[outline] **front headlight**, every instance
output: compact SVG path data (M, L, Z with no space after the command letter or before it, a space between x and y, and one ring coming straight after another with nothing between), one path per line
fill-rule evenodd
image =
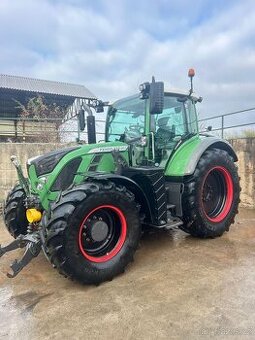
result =
M44 186L47 182L47 177L42 177L39 179L39 183L38 183L36 188L37 188L38 191L42 190Z

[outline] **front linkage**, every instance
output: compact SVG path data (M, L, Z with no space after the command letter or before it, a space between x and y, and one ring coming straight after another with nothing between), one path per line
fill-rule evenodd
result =
M23 268L29 264L34 257L37 257L41 250L41 243L40 236L38 231L34 231L36 232L25 234L27 235L20 235L13 241L7 245L3 247L2 248L0 244L0 257L1 257L6 253L15 250L19 248L24 248L26 247L23 257L19 260L20 261L16 260L10 265L11 270L12 268L13 273L7 273L7 277L12 278L14 278Z

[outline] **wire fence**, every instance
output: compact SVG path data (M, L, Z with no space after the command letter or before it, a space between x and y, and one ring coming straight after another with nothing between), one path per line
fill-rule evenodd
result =
M51 117L52 118L23 118L17 117L12 119L4 118L0 118L0 142L40 142L45 143L60 142L64 143L77 141L80 142L87 142L87 128L83 131L80 130L78 121L76 117L64 122L63 119ZM240 138L255 137L255 108L250 108L215 116L199 119L199 128L201 132L209 132L227 139ZM97 142L105 139L105 119L100 119L96 118L96 130Z
M200 131L204 132L210 130L214 134L220 135L223 138L231 139L232 138L240 138L255 137L255 108L249 108L247 109L241 110L224 114L206 118L199 119L199 125Z
M52 118L24 118L16 117L14 118L0 118L0 142L40 142L44 143L55 142L74 142L76 141L87 142L87 127L85 127L84 131L80 131L79 124L77 117L72 118L67 121L63 122L63 119L51 117ZM97 140L103 140L104 136L105 120L96 119Z

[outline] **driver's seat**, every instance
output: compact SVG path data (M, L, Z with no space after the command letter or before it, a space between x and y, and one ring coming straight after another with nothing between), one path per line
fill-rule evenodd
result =
M159 145L163 144L163 145L168 143L168 142L172 140L172 139L175 135L175 127L173 124L171 128L167 124L169 120L169 117L163 117L158 119L158 128L155 134L155 140L157 144L157 141Z
M171 143L171 142L175 136L175 125L172 125L172 127L168 126L167 124L169 120L169 117L162 117L158 119L158 128L156 133L155 134L155 161L160 164L165 155L167 147L167 144Z

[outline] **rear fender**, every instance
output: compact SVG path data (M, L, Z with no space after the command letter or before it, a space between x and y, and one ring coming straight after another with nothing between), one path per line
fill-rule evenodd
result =
M226 141L216 137L207 137L197 136L186 142L177 149L171 158L167 165L165 173L166 176L174 176L181 177L193 174L200 159L202 155L207 150L214 148L225 150L232 157L234 162L238 160L237 156L234 150L230 144Z

